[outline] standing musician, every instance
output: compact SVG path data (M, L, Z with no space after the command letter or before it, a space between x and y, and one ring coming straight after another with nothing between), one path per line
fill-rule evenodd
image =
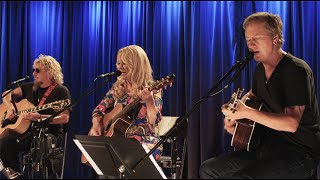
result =
M6 124L2 123L3 128L9 127L13 125L18 127L16 129L12 128L1 132L5 133L1 135L0 144L0 156L3 161L4 165L10 167L15 171L20 172L20 168L18 155L18 151L25 151L29 150L36 134L34 134L36 130L41 124L45 123L45 134L50 134L53 140L63 136L66 126L69 121L70 109L64 111L49 122L42 122L57 111L62 109L67 105L71 103L71 97L68 88L63 85L63 76L61 67L58 61L52 57L47 55L41 55L33 62L33 72L34 82L30 82L23 84L15 89L2 99L6 110ZM23 111L27 109L35 109L34 106L36 106L40 109L28 112ZM39 108L44 106L50 104L53 106L46 108ZM26 128L25 132L21 132L19 128ZM54 106L60 109L52 109ZM53 102L59 102L56 104Z

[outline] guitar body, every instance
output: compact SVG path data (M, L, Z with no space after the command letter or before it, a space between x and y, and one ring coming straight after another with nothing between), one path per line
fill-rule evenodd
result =
M104 129L106 129L104 135L108 137L117 136L125 137L126 132L130 125L131 125L132 121L127 115L128 114L121 114L122 110L123 110L123 106L122 104L118 104L111 112L105 115L103 120L104 124Z
M116 120L115 121L106 132L105 135L106 136L108 137L117 136L125 137L126 132L131 124L131 119L124 116L124 117L119 118Z
M31 121L27 120L25 120L20 116L11 120L7 119L7 107L3 104L1 104L0 107L0 131L0 139L7 136L10 132L14 132L13 131L18 133L21 134L25 133L29 127L31 123ZM18 111L35 107L33 104L25 99L24 99L17 103L16 104Z
M103 135L108 137L117 136L126 137L126 133L133 121L128 115L130 111L134 108L140 103L141 99L139 98L135 98L131 103L125 106L121 104L117 104L112 111L104 115L103 120L103 125L102 123L104 130ZM159 81L158 81L150 87L148 89L149 91L158 90L169 84L173 84L172 83L176 77L173 73L165 78L163 78ZM82 154L81 158L81 162L90 166L92 166L90 164L83 154Z
M240 119L242 120L237 120L237 121L234 133L231 141L231 145L233 146L235 150L245 150L249 151L250 149L250 143L253 133L255 126L255 122L252 121L248 119Z
M125 137L126 132L129 127L131 123L131 119L126 117L126 115L125 114L121 115L121 113L123 109L123 105L121 104L117 104L114 109L110 112L104 115L103 122L104 129L106 129L106 131L104 131L103 135L107 137L118 136ZM90 164L83 154L82 154L81 158L81 162L84 164L91 166Z
M237 120L236 123L235 130L231 141L231 145L233 146L235 150L245 150L250 151L251 147L251 145L250 147L252 141L254 132L256 125L257 124L253 121L248 119L239 119L241 120ZM262 106L262 105L259 101L251 99L247 99L245 103L247 106L251 107L260 111Z
M16 117L10 120L8 119L7 114L7 107L3 104L0 105L0 139L6 136L12 131L22 134L26 132L29 127L31 123L31 121L23 119L20 115L23 112L35 112L50 108L51 108L55 110L60 110L64 108L66 106L70 104L70 99L60 100L40 106L36 107L30 102L26 99L24 99L19 102L15 103L18 111Z

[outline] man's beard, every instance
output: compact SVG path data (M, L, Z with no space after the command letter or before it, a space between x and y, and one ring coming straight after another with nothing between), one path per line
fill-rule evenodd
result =
M40 85L39 82L37 84L35 81L32 87L32 91L35 92L36 92Z
M43 84L43 82L35 81L34 82L34 86L39 86L37 88Z

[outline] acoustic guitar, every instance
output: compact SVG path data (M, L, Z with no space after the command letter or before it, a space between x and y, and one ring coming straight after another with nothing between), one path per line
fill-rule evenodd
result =
M107 137L118 136L125 137L127 131L133 122L133 121L128 115L128 113L140 103L141 99L139 97L134 99L131 103L125 106L121 104L117 104L113 110L109 113L106 114L103 119L103 125L105 130L104 135ZM159 90L169 84L172 84L175 78L175 74L172 74L160 80L155 82L152 86L148 87L149 92L150 91ZM82 154L81 158L81 162L90 166L90 165L84 155Z
M238 119L237 121L236 119L236 124L234 132L232 137L231 144L234 148L234 150L245 150L250 151L251 149L251 143L253 139L254 133L255 127L256 129L256 124L254 121L247 119ZM241 96L244 90L245 89L242 89L238 88L237 92L234 92L231 97L231 98L228 103L227 102L226 108L232 111L235 111L237 103L237 102L241 100ZM262 106L262 103L255 99L250 98L246 98L242 101L244 101L245 105L258 110L260 111ZM254 137L257 138L259 137Z
M51 108L57 111L62 109L70 104L70 100L69 99L56 101L54 102L35 107L33 104L26 99L24 99L17 103L16 102L17 109L18 111L16 116L12 119L7 119L7 108L4 103L0 105L0 139L7 136L9 133L13 131L18 133L21 134L25 133L30 125L31 121L27 120L24 120L21 116L20 118L21 113L26 112L36 112L47 109Z

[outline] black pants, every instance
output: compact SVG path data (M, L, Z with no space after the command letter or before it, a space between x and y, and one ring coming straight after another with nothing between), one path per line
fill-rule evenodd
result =
M199 174L201 179L274 179L305 179L311 177L312 171L318 162L314 159L306 152L301 151L301 149L288 144L286 145L272 144L274 145L266 146L260 150L255 152L239 151L232 152L227 154L209 159L203 162L200 168Z
M19 151L29 151L31 146L31 142L33 137L28 133L23 134L23 135L15 133L13 133L1 139L0 140L0 158L1 158L3 162L5 167L11 167L14 171L19 172L20 172L19 155ZM17 139L21 140L19 141L21 142L17 142Z
M46 178L55 179L57 175L56 173L60 172L61 168L61 163L63 156L62 151L58 148L52 148L52 144L56 147L62 146L58 143L62 137L56 134L34 133L27 131L28 132L22 135L15 133L0 139L0 157L3 162L5 167L10 167L15 171L21 173L20 168L22 167L20 163L19 156L19 152L23 151L25 156L23 159L28 166L28 171L27 175L33 178L38 177L41 179ZM40 161L40 157L45 158Z

